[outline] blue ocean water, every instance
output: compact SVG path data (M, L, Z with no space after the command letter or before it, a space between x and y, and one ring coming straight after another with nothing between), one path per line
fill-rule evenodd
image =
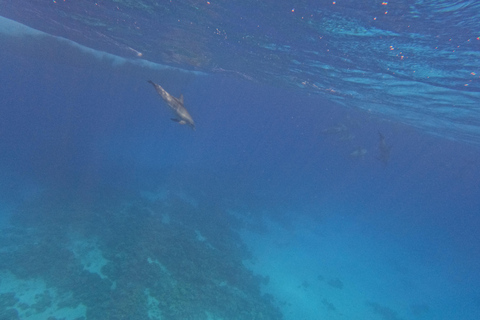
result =
M480 315L480 264L480 132L479 127L480 77L479 4L475 1L275 1L210 2L197 1L0 1L0 151L0 319L385 319L478 319ZM173 115L147 80L158 82L175 97L184 96L185 105L195 120L196 130L169 120Z

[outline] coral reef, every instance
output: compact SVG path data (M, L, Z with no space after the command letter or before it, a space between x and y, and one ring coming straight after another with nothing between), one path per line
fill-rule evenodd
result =
M53 307L66 308L86 307L85 317L89 319L190 319L199 320L211 318L236 319L282 319L281 314L271 297L261 295L260 286L264 279L255 275L242 264L250 255L234 229L242 224L223 210L212 205L195 205L177 197L152 201L148 201L140 197L112 205L96 203L90 207L78 202L51 193L23 206L14 216L13 225L0 239L7 249L0 252L0 271L7 270L20 279L43 279L49 288L54 288L62 298L58 301L47 291L37 296L35 304L24 306L31 313L42 313ZM7 319L15 319L15 312L21 307L14 293L0 294L0 314L10 314Z

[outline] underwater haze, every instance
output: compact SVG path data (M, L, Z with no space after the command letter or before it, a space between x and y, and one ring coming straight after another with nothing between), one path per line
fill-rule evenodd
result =
M0 0L0 307L0 320L90 320L94 319L215 320L425 320L480 320L480 29L480 4L476 1L434 0L364 1L174 1ZM169 94L163 98L148 81L158 84ZM194 127L184 112L171 109L183 105L194 120Z

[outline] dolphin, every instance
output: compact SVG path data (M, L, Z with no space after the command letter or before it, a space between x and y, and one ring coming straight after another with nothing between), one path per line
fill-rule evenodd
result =
M176 117L170 119L177 122L182 125L187 124L195 130L195 125L193 119L187 110L184 106L184 99L182 94L179 98L176 98L170 94L166 91L159 85L150 80L148 82L152 84L155 88L157 92L163 99L174 113L175 113Z
M365 148L359 147L358 148L354 150L354 151L350 153L350 157L359 159L363 159L367 151Z
M391 145L387 145L385 138L385 136L380 132L378 132L379 136L379 145L378 147L380 152L378 157L376 158L379 160L385 165L389 162L390 156L390 152L392 147Z
M348 128L343 124L338 124L336 126L324 129L320 132L323 134L337 134L344 133L348 131Z

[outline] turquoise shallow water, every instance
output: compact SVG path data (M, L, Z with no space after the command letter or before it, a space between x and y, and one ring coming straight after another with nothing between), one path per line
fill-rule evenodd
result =
M480 186L477 110L478 99L476 2L366 2L360 7L352 2L323 3L251 2L95 2L82 1L24 2L0 1L0 72L0 226L0 319L441 319L478 319L478 298ZM185 105L195 120L196 131L170 120L173 116L147 80L157 82L176 97L184 95Z

